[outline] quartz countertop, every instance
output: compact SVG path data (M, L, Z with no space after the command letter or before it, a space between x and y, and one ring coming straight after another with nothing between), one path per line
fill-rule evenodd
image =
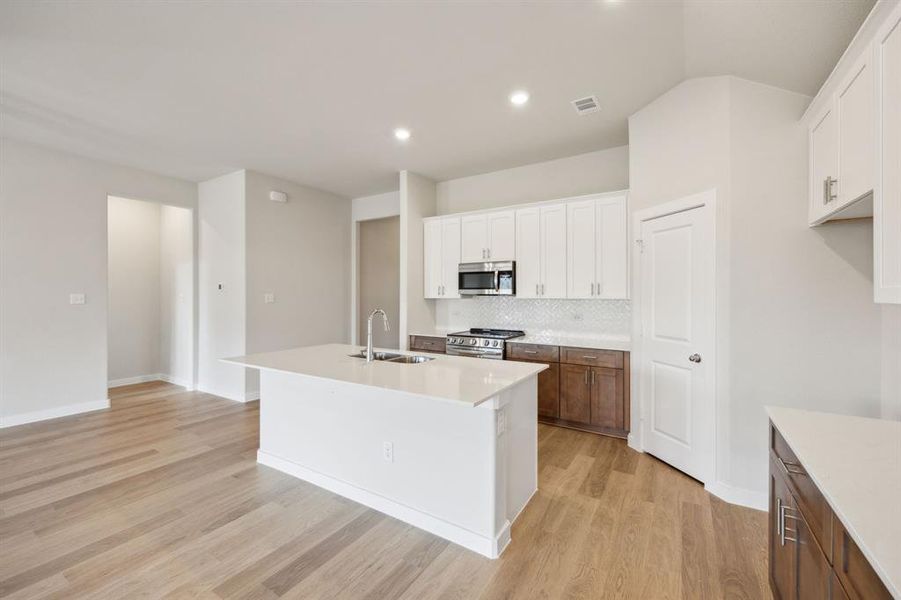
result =
M296 374L392 390L442 400L452 401L473 407L491 398L500 392L536 375L548 367L544 364L494 360L384 349L377 350L409 355L427 355L435 359L418 365L375 361L368 363L363 359L349 356L360 351L360 345L328 344L222 359L226 362L252 368Z
M585 336L569 334L528 334L524 336L511 339L507 343L535 344L584 348L621 351L630 351L631 347L630 337L625 336Z
M777 407L767 407L767 412L773 424L784 438L824 497L895 599L901 597L901 422Z

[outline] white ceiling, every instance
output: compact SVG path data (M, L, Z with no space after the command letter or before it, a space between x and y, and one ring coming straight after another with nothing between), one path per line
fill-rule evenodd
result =
M199 182L239 168L249 168L353 197L397 188L396 171L407 169L441 180L627 144L627 117L688 76L732 74L813 95L873 4L873 0L597 0L577 2L193 2L83 2L6 0L0 7L0 83L3 93L0 132L4 136ZM593 93L600 99L602 112L579 117L568 102ZM511 90L527 88L533 97L527 106L517 110L506 101ZM413 139L402 145L391 136L397 125L412 129Z

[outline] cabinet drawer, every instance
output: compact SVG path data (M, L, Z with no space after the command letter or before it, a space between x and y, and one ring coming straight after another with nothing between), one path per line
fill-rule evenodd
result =
M889 600L891 596L879 577L838 519L833 516L832 525L834 534L833 555L833 568L838 577L847 596L853 600Z
M508 347L508 357L512 359L520 359L533 361L553 363L560 362L559 347L555 346L532 344L511 343Z
M429 352L442 353L446 351L446 337L439 337L412 335L410 338L410 350L416 350Z
M602 367L618 369L622 369L624 363L623 356L623 352L570 347L561 347L561 361L559 362L570 364Z
M827 502L793 452L776 428L771 425L771 447L776 463L793 487L798 499L798 503L812 534L819 544L829 561L832 562L832 512Z

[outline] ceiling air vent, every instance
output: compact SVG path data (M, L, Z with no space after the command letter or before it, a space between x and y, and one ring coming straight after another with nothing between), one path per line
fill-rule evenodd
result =
M595 96L590 96L588 97L580 98L572 101L572 104L578 114L583 115L600 111L598 100Z

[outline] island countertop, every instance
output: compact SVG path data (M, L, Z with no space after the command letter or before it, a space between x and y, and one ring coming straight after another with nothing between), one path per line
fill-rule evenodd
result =
M408 355L423 354L435 359L424 363L410 364L375 361L368 363L363 359L349 356L360 351L360 346L340 344L328 344L222 359L226 362L252 368L296 374L391 390L475 406L548 368L545 364L483 359L383 349L378 350Z
M767 412L773 424L791 448L834 512L894 597L901 598L901 490L901 422L778 407L766 407Z

